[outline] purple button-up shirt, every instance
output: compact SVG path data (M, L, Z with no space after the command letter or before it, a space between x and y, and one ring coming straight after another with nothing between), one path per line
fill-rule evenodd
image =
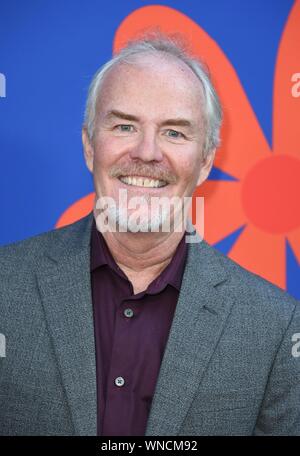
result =
M98 435L107 436L133 436L144 435L160 367L179 294L185 264L187 249L184 235L170 262L157 278L153 280L146 290L135 294L131 283L115 261L102 234L98 231L94 219L92 228L91 245L91 276L95 334L97 379Z

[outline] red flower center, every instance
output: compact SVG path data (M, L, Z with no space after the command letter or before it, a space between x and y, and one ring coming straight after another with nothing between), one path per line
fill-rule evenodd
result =
M242 203L247 216L254 224L265 231L275 234L284 234L300 226L300 203L299 199L300 191L300 160L291 156L285 155L275 155L259 161L249 171L244 180L242 190Z

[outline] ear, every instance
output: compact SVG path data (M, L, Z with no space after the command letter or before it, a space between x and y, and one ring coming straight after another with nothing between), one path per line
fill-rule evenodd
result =
M84 126L82 129L82 139L84 154L85 160L87 167L92 174L93 172L94 152L94 149L92 144L89 138L87 130Z
M208 176L213 165L214 160L215 156L216 149L213 149L207 156L207 157L203 159L200 165L201 167L198 180L197 182L197 186L201 185L206 179Z

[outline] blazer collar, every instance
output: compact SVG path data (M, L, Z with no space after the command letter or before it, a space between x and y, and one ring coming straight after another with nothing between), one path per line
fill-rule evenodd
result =
M76 435L97 435L97 409L95 349L93 315L90 280L90 238L93 216L91 212L88 216L78 222L60 230L55 230L48 235L49 244L45 254L37 266L37 278L44 311L67 398Z
M227 274L220 259L220 254L198 237L199 242L189 244L187 260L178 301L163 358L156 386L146 430L146 436L175 435L180 434L180 429L183 424L215 350L220 339L235 299L220 285L227 281Z

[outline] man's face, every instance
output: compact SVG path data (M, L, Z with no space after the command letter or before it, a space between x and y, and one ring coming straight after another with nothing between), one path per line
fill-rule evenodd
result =
M186 65L176 60L147 55L140 57L134 65L120 64L113 68L104 80L98 99L93 142L89 141L85 130L83 130L83 139L86 162L89 169L93 174L96 194L98 198L105 196L112 197L118 206L119 218L124 225L124 210L126 209L126 217L130 217L130 210L118 204L121 189L127 190L127 202L133 197L142 196L148 204L146 212L150 221L149 203L152 197L180 197L191 196L196 186L205 180L212 165L213 153L205 161L202 153L205 135L204 121L202 116L203 106L203 97L201 83Z

